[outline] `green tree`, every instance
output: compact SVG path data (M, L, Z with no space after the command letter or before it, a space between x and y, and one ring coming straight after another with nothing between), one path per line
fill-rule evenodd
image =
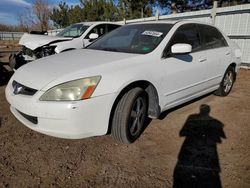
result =
M119 15L117 7L114 5L113 1L109 0L81 0L81 3L83 7L84 15L86 21L114 21L118 19L118 15Z
M112 0L108 1L107 0L105 4L104 5L104 16L103 14L104 20L109 21L117 21L119 18L119 10L115 5Z
M155 0L119 0L118 5L120 12L120 16L127 19L132 19L144 17L148 17L152 16L152 6L155 2Z
M83 8L82 8L78 5L74 6L71 6L71 7L68 12L69 16L69 24L73 24L78 22L82 22L85 21L84 11Z
M67 26L70 24L69 19L69 6L64 2L60 2L58 6L59 7L54 7L50 15L50 19L54 22L54 25L58 28L66 27Z

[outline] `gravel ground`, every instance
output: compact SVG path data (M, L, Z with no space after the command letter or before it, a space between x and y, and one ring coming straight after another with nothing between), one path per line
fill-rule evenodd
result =
M37 133L27 128L19 122L15 118L10 112L9 105L6 101L4 93L5 86L0 86L0 187L127 187L220 187L233 188L237 187L250 188L250 81L250 71L240 70L237 80L229 96L224 98L208 95L193 102L165 113L160 120L153 120L149 125L138 141L130 145L123 145L115 142L109 135L78 140L70 140L55 138ZM200 113L201 106L203 107Z

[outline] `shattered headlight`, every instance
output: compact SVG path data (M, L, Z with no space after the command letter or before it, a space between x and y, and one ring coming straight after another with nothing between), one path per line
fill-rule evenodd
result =
M51 55L55 54L55 50L56 46L44 46L40 48L39 48L35 51L35 55L37 59Z
M55 54L55 50L56 46L46 46L44 47L43 48L43 53L44 57L47 56L54 54Z

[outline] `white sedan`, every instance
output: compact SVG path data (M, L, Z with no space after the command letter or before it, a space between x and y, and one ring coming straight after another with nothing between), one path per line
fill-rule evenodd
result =
M18 69L10 80L6 88L6 97L11 106L10 108L15 117L25 125L34 130L52 136L74 139L107 134L110 131L113 138L123 143L132 143L139 137L143 130L146 117L157 118L161 112L184 103L200 96L215 91L216 95L224 96L228 95L232 88L241 60L241 52L235 43L213 26L196 22L186 21L159 21L126 25L111 32L84 49L71 51L37 60Z

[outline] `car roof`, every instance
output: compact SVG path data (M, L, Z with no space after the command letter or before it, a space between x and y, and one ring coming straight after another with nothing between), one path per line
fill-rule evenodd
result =
M93 25L104 24L112 24L121 25L118 23L113 22L101 21L95 21L97 22L93 21L95 22L84 22L74 23L77 24L81 24L89 26Z
M213 26L212 24L202 22L198 21L190 20L176 20L173 19L169 20L163 20L147 21L142 22L126 23L131 25L132 24L136 25L139 24L175 24L179 23L181 24L190 23L199 24L203 24Z
M156 20L154 21L147 21L141 22L127 23L128 24L159 24L157 23L162 24L160 23L167 24L174 24L178 22L178 20Z
M184 24L184 23L188 23L203 24L213 26L212 24L198 21L190 20L178 19L180 20L176 19L172 19L170 20L163 20L147 21L137 22L127 23L124 25L130 24L128 25L134 24L132 25L143 24L173 24L173 25L177 23ZM121 22L123 21L116 22L102 21L94 21L92 22L84 22L74 23L77 24L83 24L88 26L102 24L112 24L119 25L123 25L125 24Z

